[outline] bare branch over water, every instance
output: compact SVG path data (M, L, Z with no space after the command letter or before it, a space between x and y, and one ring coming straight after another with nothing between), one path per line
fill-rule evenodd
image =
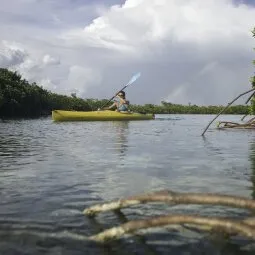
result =
M134 205L147 203L154 202L158 202L172 204L206 204L226 206L247 209L255 211L255 201L250 199L236 196L217 194L206 193L202 194L196 193L179 193L171 191L164 190L164 191L157 192L133 196L127 198L105 203L92 206L88 208L83 211L86 215L90 215L92 216L98 213L113 210L129 207Z
M166 226L170 224L185 224L206 225L215 228L219 228L225 232L230 234L233 233L239 233L249 238L255 239L255 231L254 227L252 227L244 223L227 219L217 218L201 217L197 216L181 215L165 215L167 216L162 216L144 220L134 220L116 227L111 228L100 233L96 235L90 237L90 239L95 241L102 242L117 239L121 237L126 234L130 234L136 231L145 229L149 228Z
M167 215L163 216L155 217L143 220L132 220L116 227L110 228L90 237L90 240L101 242L120 238L126 234L133 234L138 231L150 228L170 226L177 225L190 226L194 229L206 231L215 231L224 232L230 235L238 235L240 234L248 238L255 239L255 217L250 217L243 219L236 220L228 218L212 217L203 217L195 215ZM92 206L84 210L85 215L93 216L101 212L104 212L112 210L114 211L135 205L147 203L186 204L207 204L219 206L226 206L250 210L251 212L255 212L255 201L244 197L207 193L203 194L197 193L184 193L174 192L170 190L165 190L151 193L132 196L114 201Z

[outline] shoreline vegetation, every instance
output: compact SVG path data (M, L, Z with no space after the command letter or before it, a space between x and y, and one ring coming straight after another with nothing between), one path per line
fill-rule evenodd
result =
M103 100L89 98L87 99L77 98L75 94L71 94L70 96L53 93L43 88L35 83L29 83L27 80L23 79L21 75L8 69L0 68L0 118L37 118L51 115L51 111L56 109L61 110L88 111L96 110L109 101L106 99L101 99ZM174 104L162 101L160 105L149 104L139 105L131 104L129 109L135 112L162 114L216 114L222 110L225 106L200 106L188 104L189 105ZM235 105L228 108L225 112L225 114L239 114L246 115L251 113L251 107L247 105Z

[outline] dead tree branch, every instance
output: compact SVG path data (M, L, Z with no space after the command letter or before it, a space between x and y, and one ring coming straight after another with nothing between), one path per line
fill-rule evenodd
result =
M203 136L209 127L217 117L221 114L232 104L239 98L242 96L255 90L255 88L254 88L252 89L251 89L241 94L234 99L229 103L228 104L227 106L223 108L220 112L207 126L203 132L202 135Z
M252 94L247 100L245 103L246 104L248 104L250 100L251 100L254 95L255 97L255 92L253 93Z
M108 229L96 235L90 237L90 240L92 240L100 242L104 242L120 238L126 234L131 234L139 230L156 227L160 227L169 225L174 224L185 224L206 225L215 228L219 228L227 233L239 233L249 238L255 239L255 229L244 223L232 220L219 218L191 216L187 215L165 215L167 216L162 216L144 220L134 220L126 223L119 226Z
M242 121L250 114L246 114L241 118L241 122Z
M255 127L254 118L253 118L247 122L243 124L238 123L234 122L224 121L219 122L217 126L218 129L232 128L243 129L254 129Z
M83 212L87 215L93 216L98 213L113 210L124 208L135 205L152 202L160 202L172 204L206 204L226 206L241 208L250 210L255 211L255 201L253 200L241 197L218 194L205 193L205 194L194 193L190 193L186 194L169 191L162 191L148 194L144 194L135 196L132 196L128 198L110 202L102 204L95 205L84 210Z
M253 92L251 96L250 94L250 96L245 103L246 104L248 104L251 99L255 96L255 91L254 94ZM250 114L248 114L244 115L241 119L242 122L244 119L246 119L244 118Z

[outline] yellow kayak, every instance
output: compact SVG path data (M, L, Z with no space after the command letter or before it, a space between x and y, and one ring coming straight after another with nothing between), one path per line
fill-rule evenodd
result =
M112 121L133 120L147 120L154 119L154 114L147 114L128 112L119 112L107 110L103 111L91 111L87 112L81 111L71 111L57 110L53 110L52 113L52 117L53 121Z

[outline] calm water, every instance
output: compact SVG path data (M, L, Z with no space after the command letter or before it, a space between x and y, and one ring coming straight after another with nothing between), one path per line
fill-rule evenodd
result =
M113 212L101 214L93 220L83 215L82 211L89 206L98 203L144 192L165 189L182 192L213 192L245 196L249 198L255 198L255 132L251 130L236 130L220 131L214 129L215 122L202 138L201 133L214 116L188 115L158 115L156 120L121 122L97 122L53 123L50 118L34 120L15 120L0 122L0 254L139 254L150 254L145 250L150 247L152 254L254 254L249 241L243 240L234 240L227 242L189 231L183 233L161 229L144 235L149 245L145 246L131 237L112 243L108 246L102 246L79 239L75 234L86 236L98 233L102 229L112 227L121 223ZM246 213L239 210L206 206L179 206L173 207L145 205L123 210L127 218L134 219L174 212L202 213L207 215L238 216ZM241 116L221 116L218 120L240 121Z

